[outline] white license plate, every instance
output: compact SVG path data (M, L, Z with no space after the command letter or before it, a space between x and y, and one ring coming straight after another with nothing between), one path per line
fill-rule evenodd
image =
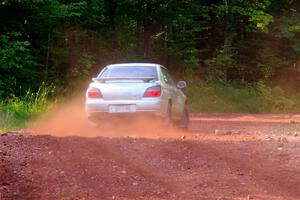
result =
M136 106L134 105L110 105L109 108L109 113L121 113L132 112L136 112Z

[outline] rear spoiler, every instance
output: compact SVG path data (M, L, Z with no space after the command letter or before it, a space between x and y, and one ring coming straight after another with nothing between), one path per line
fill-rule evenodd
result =
M152 80L157 80L157 78L155 77L141 77L143 78L139 77L140 78L136 77L119 77L115 78L93 78L91 79L95 82L104 82L112 80L141 80L145 82L148 82Z

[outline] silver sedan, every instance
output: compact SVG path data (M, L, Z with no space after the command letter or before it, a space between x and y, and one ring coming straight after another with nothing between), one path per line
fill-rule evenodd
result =
M166 68L162 65L149 63L125 63L123 64L115 64L106 66L90 84L86 92L86 110L88 119L94 123L99 123L105 118L124 115L129 116L145 115L153 117L159 117L167 125L173 122L177 122L182 128L187 128L189 120L187 105L187 99L182 90L186 87L186 83L184 81L180 81L176 84L172 79Z

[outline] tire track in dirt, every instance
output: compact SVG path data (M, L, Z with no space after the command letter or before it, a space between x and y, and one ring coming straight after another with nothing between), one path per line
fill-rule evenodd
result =
M72 138L72 142L67 142L68 144L64 142L51 147L53 149L61 154L67 151L66 147L72 149L77 149L76 153L73 154L72 157L61 159L65 161L66 165L60 168L67 173L71 173L74 169L74 165L67 165L72 161L76 163L86 163L85 167L90 173L90 175L95 175L98 173L96 167L90 166L87 163L89 162L87 156L95 160L94 164L102 165L109 162L113 164L106 167L112 168L116 167L117 171L121 172L126 171L126 174L123 175L127 177L137 176L142 177L142 182L149 182L153 185L146 189L152 188L151 190L157 189L159 193L155 194L156 191L152 194L146 191L146 195L153 196L163 197L169 199L175 198L178 199L178 195L176 195L176 188L171 184L165 181L159 176L154 172L150 170L141 163L134 163L130 162L129 158L119 151L110 145L119 145L121 143L127 143L126 138L120 139L92 138L94 139L86 138ZM77 176L75 181L80 187L85 188L85 186L81 183L85 183L88 181L81 178L83 177ZM105 199L111 196L103 194L102 199L105 198ZM137 194L128 194L124 196L134 196ZM108 187L110 181L106 181ZM124 183L128 185L124 187L129 187L129 183ZM116 174L116 171L112 172ZM126 191L129 193L131 191ZM81 152L77 151L80 150Z
M167 140L137 139L131 138L129 139L113 139L118 141L113 143L118 143L121 145L126 146L126 150L112 146L108 143L101 141L101 145L106 146L107 154L114 158L119 163L125 164L126 168L134 171L152 182L157 183L161 186L167 189L168 193L172 194L170 198L179 199L212 199L208 193L204 195L199 192L195 193L194 188L183 181L191 174L190 169L187 165L200 167L200 171L202 166L190 160L188 165L185 159L184 152L186 147L189 148L188 142L173 139ZM172 161L170 162L171 151L175 151L174 150L182 152L175 159L171 158ZM163 152L165 147L169 148L168 156L162 162ZM95 148L99 143L94 142ZM179 176L183 176L181 181ZM134 143L140 143L135 146ZM192 174L196 175L197 171ZM127 143L131 143L128 147ZM141 154L134 155L140 152ZM181 146L177 144L183 144ZM139 152L136 152L137 148Z
M188 199L190 198L186 195L183 196L179 191L181 191L179 186L174 182L166 180L166 177L159 173L160 169L154 169L154 170L148 166L147 166L143 160L132 159L132 156L127 151L125 155L120 149L115 148L111 146L105 142L101 141L96 141L88 144L92 146L96 149L100 147L101 149L102 150L98 149L106 158L111 158L122 165L127 169L143 177L147 180L160 186L161 190L163 187L169 195L170 194L169 198L182 199ZM126 139L120 139L119 142L124 143ZM129 143L133 139L127 139Z
M244 199L267 200L300 200L300 194L300 169L296 159L298 159L297 152L291 152L300 150L299 141L292 140L293 136L287 137L288 143L279 151L277 138L271 134L272 139L269 141L269 134L264 132L259 135L250 135L252 131L260 130L261 126L257 127L251 126L251 132L245 123L233 124L246 129L236 135L232 132L228 135L217 135L208 133L215 128L231 128L231 124L212 124L207 128L201 121L193 122L196 128L200 128L204 131L191 133L170 131L153 138L137 137L134 132L127 138L126 131L122 132L122 127L114 134L121 137L111 137L100 133L94 138L82 137L27 136L10 135L0 138L0 150L9 151L9 157L4 157L0 152L0 160L5 167L0 168L0 186L2 174L7 173L7 180L11 179L11 184L4 200L43 199L90 200L105 199L127 200L131 199L164 200L168 199L211 200L239 200ZM19 194L14 196L15 191L28 192L22 198ZM262 124L266 125L267 131L272 131L274 125ZM138 130L136 135L143 136L143 130ZM81 135L89 135L88 131L79 133ZM9 146L1 146L4 140ZM285 124L285 129L289 129L289 124Z
M260 193L260 196L272 195L277 194L278 198L283 199L298 199L300 196L299 190L300 182L300 178L295 176L296 172L288 169L282 170L283 166L279 163L286 162L282 160L276 160L273 162L267 161L267 154L269 153L269 149L263 147L264 144L256 144L256 142L232 143L223 144L218 142L211 144L198 143L198 144L189 141L178 143L181 147L177 147L180 149L188 149L189 152L174 152L174 149L170 148L170 144L166 145L167 149L163 150L167 160L171 156L180 163L184 163L188 160L188 166L192 166L190 174L203 176L207 173L210 178L214 178L213 172L222 176L222 168L225 168L224 173L230 173L227 177L223 177L223 183L225 183L227 179L236 179L237 184L243 184L248 187L238 193L243 197L255 193ZM204 182L192 176L193 184L189 186L192 187L198 182L199 183ZM247 151L247 148L254 149L259 147L260 151ZM226 191L222 191L221 196L226 194L231 195ZM242 151L246 152L248 156L242 156ZM184 179L186 187L188 185L188 181ZM216 185L211 185L212 188L216 188ZM208 184L212 183L208 179ZM265 199L269 199L271 197L265 197ZM187 191L192 192L189 188ZM260 155L259 154L264 151L266 151ZM200 160L196 158L200 156ZM261 166L257 164L261 162ZM208 169L212 167L212 171ZM212 166L213 164L218 166Z
M256 187L264 190L261 191L271 195L276 194L283 199L300 199L300 177L295 175L300 173L300 169L297 170L298 172L284 168L283 162L284 163L288 162L288 157L280 157L280 161L276 155L272 156L277 159L272 160L268 159L270 157L269 154L272 150L267 147L265 147L269 146L261 142L252 142L242 147L237 147L242 149L239 151L247 151L247 146L254 151L248 153L248 157L242 157L238 154L232 152L238 152L235 146L237 144L227 144L225 148L219 148L214 145L210 144L206 149L210 149L209 153L218 156L228 164L230 168L244 176L251 171L251 177L256 184ZM237 146L241 146L244 144L238 144Z
M297 188L300 182L299 178L294 176L296 171L285 170L282 174L281 167L287 160L268 161L269 148L264 148L264 143L248 142L228 142L214 141L168 140L133 138L86 138L74 137L58 138L50 136L33 136L31 141L26 139L22 141L22 145L16 147L12 144L15 153L22 152L24 146L28 147L22 156L26 157L34 155L31 165L36 171L32 178L38 179L37 183L44 183L39 191L33 188L26 188L27 183L23 183L24 191L30 191L27 199L54 199L68 195L73 191L77 198L84 197L88 199L111 199L114 194L120 199L142 199L143 195L146 199L229 199L246 198L249 194L261 199L298 199L299 195ZM66 191L55 196L51 195L54 190L46 191L46 187L59 187L62 183ZM132 177L139 177L137 182L142 188L137 190L132 184ZM17 166L6 164L6 166L11 166L11 170L18 170ZM63 177L72 177L71 184ZM100 179L94 181L92 177L100 175ZM102 189L94 186L100 184L104 184ZM11 180L22 179L18 176L14 178L10 176ZM250 178L248 173L251 169L253 174ZM17 196L12 199L25 199ZM122 170L126 170L126 174L121 174ZM9 156L18 158L15 154ZM14 193L10 193L8 200ZM12 190L18 191L15 186ZM106 190L111 187L116 189ZM45 157L50 151L52 153ZM58 174L53 172L58 170ZM244 182L244 186L239 185ZM77 184L77 188L72 187ZM64 175L60 176L62 171Z

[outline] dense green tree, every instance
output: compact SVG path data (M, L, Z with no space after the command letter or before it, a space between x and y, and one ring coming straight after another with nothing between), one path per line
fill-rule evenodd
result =
M38 80L38 78L35 70L36 64L35 60L31 53L29 48L30 44L29 42L24 40L20 39L20 32L10 32L5 35L0 35L0 42L1 46L0 51L0 97L9 94L13 94L17 95L20 92L22 92L22 87L29 88L33 86L34 81Z
M263 81L273 84L289 82L289 85L296 85L300 78L300 37L300 17L299 13L300 3L295 0L256 0L252 1L240 0L215 0L211 1L181 0L91 0L0 0L0 97L12 95L20 95L29 88L35 89L43 82L52 82L63 87L76 85L82 80L98 72L102 65L114 62L135 62L142 61L162 63L173 70L186 71L193 71L195 75L205 77L208 81L227 82L234 82L241 84Z

